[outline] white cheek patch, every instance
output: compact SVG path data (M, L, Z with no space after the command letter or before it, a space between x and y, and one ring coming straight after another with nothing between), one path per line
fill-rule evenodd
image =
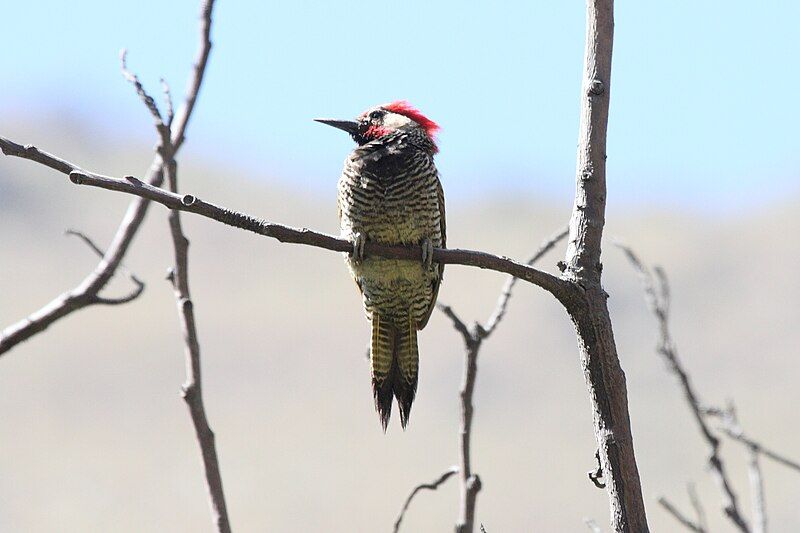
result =
M406 116L395 113L389 112L383 117L383 127L388 128L386 129L396 130L411 123L413 121Z

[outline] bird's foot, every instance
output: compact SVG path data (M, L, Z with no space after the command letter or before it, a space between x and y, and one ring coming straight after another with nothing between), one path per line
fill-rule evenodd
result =
M422 257L422 264L425 270L431 270L433 263L433 253L434 247L430 239L426 237L421 241Z
M366 237L362 232L357 232L353 234L352 239L353 249L351 255L354 262L359 263L364 259L365 251Z

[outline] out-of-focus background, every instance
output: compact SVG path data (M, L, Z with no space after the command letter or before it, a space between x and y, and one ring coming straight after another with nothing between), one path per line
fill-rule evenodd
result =
M618 4L609 139L609 198L604 271L620 355L626 371L637 456L653 531L677 531L678 525L655 504L661 494L689 511L686 482L696 483L713 531L727 531L719 493L705 469L706 451L675 382L655 353L656 324L645 308L637 278L611 242L618 237L670 273L674 294L672 328L681 355L704 402L719 404L733 398L747 432L796 459L800 453L798 426L800 203L796 122L798 4L785 2ZM567 221L571 209L584 24L582 3L484 5L407 2L401 7L354 2L222 3L216 8L213 57L180 161L182 190L273 221L336 233L335 183L350 142L345 135L310 121L314 116L352 117L371 104L406 98L441 124L439 164L448 197L448 244L523 258ZM339 255L282 244L187 215L192 285L203 352L206 404L217 442L232 524L240 531L388 531L409 489L457 462L458 392L462 361L461 339L437 312L420 338L421 382L409 429L403 433L395 419L384 436L373 410L365 352L369 332L356 292ZM185 372L172 291L163 279L171 251L164 208L154 205L124 264L149 283L142 297L127 306L82 310L0 358L0 531L208 531L210 527L198 453L188 415L178 393ZM129 48L129 65L154 94L163 75L180 97L196 44L196 3L143 1L126 4L91 1L4 5L0 28L2 86L0 135L38 146L95 171L115 175L145 173L155 139L147 113L118 72L118 49ZM595 461L591 417L571 325L552 297L533 287L519 285L506 319L482 351L477 385L473 460L485 486L478 499L478 518L489 531L582 531L584 516L605 524L608 498L585 478ZM26 161L0 157L0 326L11 324L78 283L97 261L79 241L61 236L66 228L80 229L106 245L130 198L72 185L63 176ZM467 320L484 320L494 307L503 275L450 266L439 297ZM800 523L798 474L763 461L771 531L796 531ZM404 531L450 531L457 513L457 484L452 480L435 493L420 494L406 517ZM744 510L750 512L745 449L727 441L722 447ZM563 254L562 245L540 264L551 271ZM106 292L120 295L129 288L122 276Z

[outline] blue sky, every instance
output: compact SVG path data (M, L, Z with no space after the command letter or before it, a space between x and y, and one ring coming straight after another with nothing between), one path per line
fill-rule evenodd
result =
M526 193L562 199L572 196L584 32L584 2L307 2L221 2L217 5L213 37L215 48L184 156L200 156L248 170L259 180L268 176L305 188L331 192L351 142L346 135L310 121L316 116L349 117L376 103L406 98L441 125L439 165L449 195L465 197ZM798 25L800 2L686 1L665 2L617 2L608 164L610 199L636 204L738 211L800 193L797 90L800 85ZM163 75L181 95L197 43L197 2L183 0L122 2L41 0L5 3L0 24L1 55L0 117L30 117L66 112L115 135L154 139L147 116L118 72L118 51L129 49L129 65L154 93Z

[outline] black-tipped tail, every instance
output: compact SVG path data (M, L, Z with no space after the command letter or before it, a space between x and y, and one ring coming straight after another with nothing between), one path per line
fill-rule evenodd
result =
M382 427L386 431L391 414L393 398L397 399L403 430L407 426L416 391L418 379L418 364L417 331L412 321L408 321L407 326L400 329L382 319L378 314L374 314L372 320L371 362L373 391L376 409L379 415Z

